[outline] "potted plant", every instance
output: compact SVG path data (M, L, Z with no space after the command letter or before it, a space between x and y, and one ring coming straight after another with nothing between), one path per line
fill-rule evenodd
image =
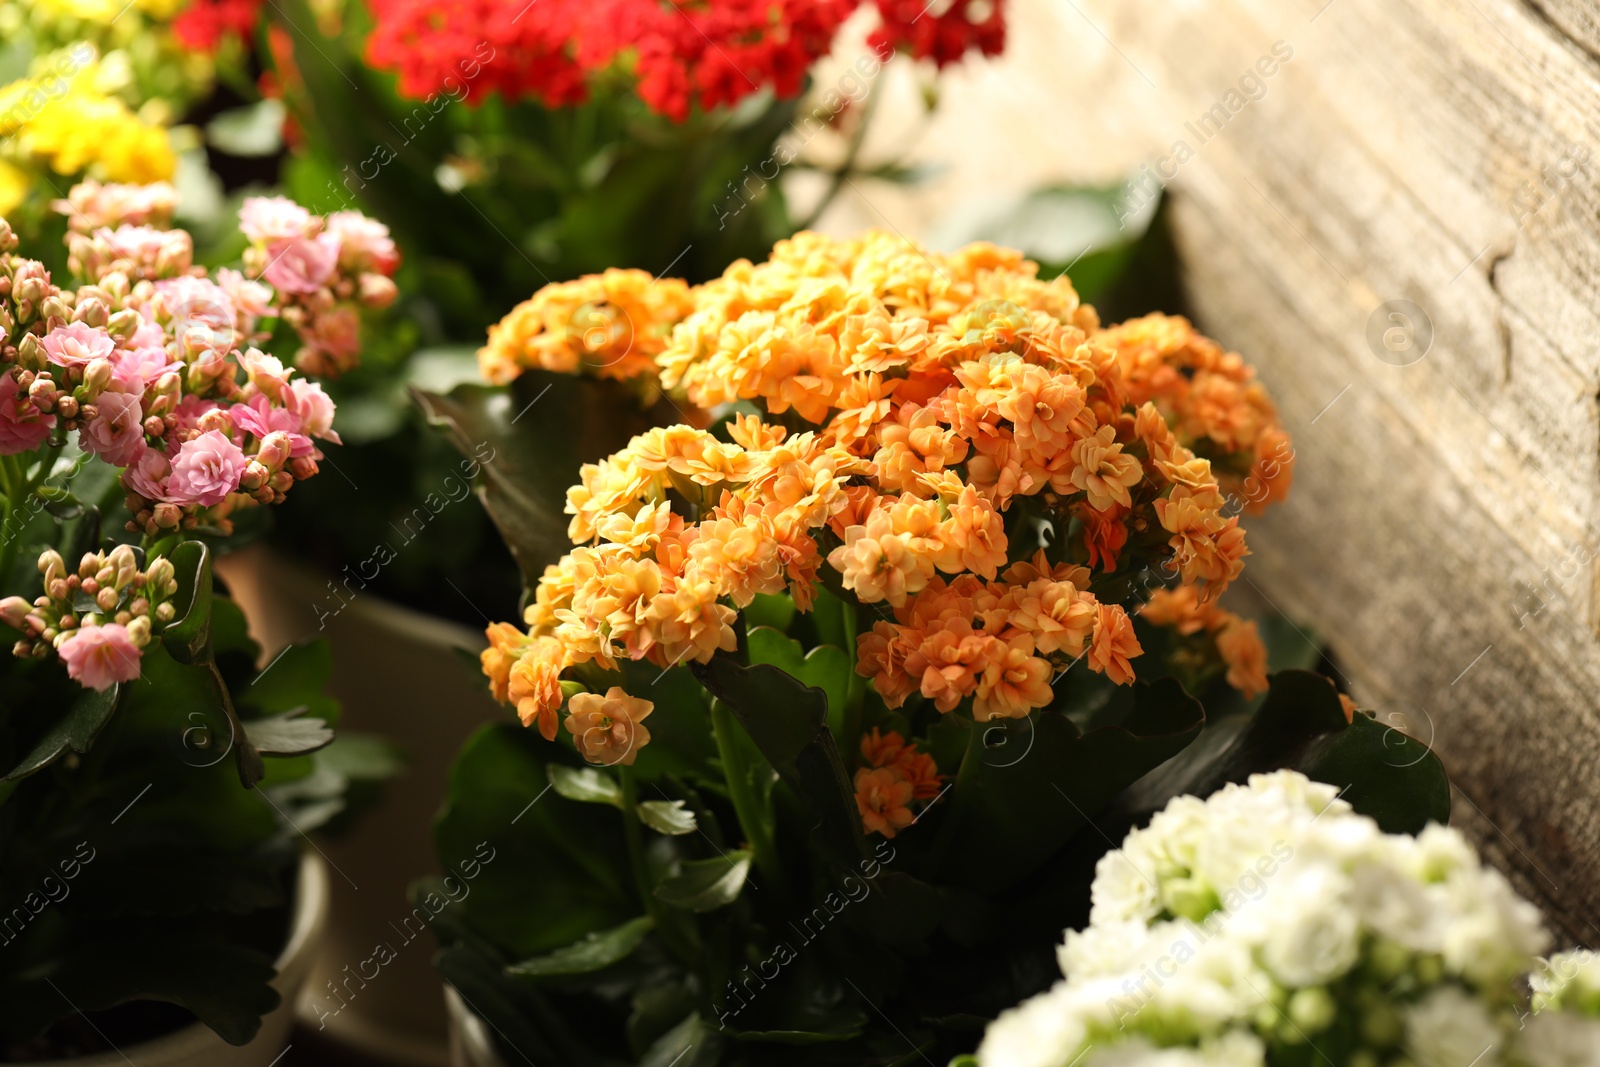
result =
M810 76L860 3L793 4L762 12L635 3L627 14L584 3L544 3L519 18L518 4L484 3L460 34L428 33L441 10L422 4L220 4L197 0L176 16L172 31L202 55L253 55L261 97L239 121L267 134L283 125L281 187L300 203L323 212L357 207L391 224L408 260L398 275L405 321L328 390L341 404L344 444L329 453L341 474L310 485L277 510L268 546L222 564L269 642L327 635L339 651L333 683L352 724L395 738L411 759L407 794L363 826L342 855L402 904L404 887L432 856L421 815L442 800L449 754L495 710L456 663L455 647L481 648L481 625L515 609L516 565L480 508L462 500L488 449L462 457L423 427L405 385L441 392L476 375L472 355L485 327L537 285L623 264L708 278L741 256L761 256L795 225L777 179L807 167L818 190L805 215L850 181L909 178L904 168L863 164L857 156L882 66L900 51L939 67L972 52L995 53L1004 41L1001 6L964 3L926 13L885 3L870 49L841 58L839 75ZM366 1051L401 1056L444 1040L434 973L408 954L382 983L335 1015L316 1010L313 1024ZM547 429L548 447L567 464L542 483L554 508L579 465L620 448L634 430L675 415L664 406L646 417L627 389L602 388L592 402L554 390L520 425ZM335 882L335 909L347 908L351 938L380 935L386 920ZM329 947L337 968L363 943ZM605 416L579 424L579 410ZM316 27L314 50L300 31Z
M1257 626L1218 604L1249 554L1239 516L1288 492L1294 452L1250 366L1177 319L1156 315L1105 328L1063 275L1047 282L1019 254L982 243L940 255L884 231L842 241L806 233L698 288L615 272L543 290L493 330L482 356L488 375L541 384L574 375L619 377L689 409L683 424L646 431L583 472L567 494L567 554L541 561L556 516L526 508L530 465L485 470L485 500L527 571L525 627L495 622L481 662L492 691L523 723L481 729L460 754L437 832L440 863L452 871L487 840L498 857L434 922L460 1025L457 1063L728 1064L943 1062L976 1046L985 1020L1052 980L1054 938L1088 907L1088 882L1113 827L1126 828L1177 795L1285 765L1331 782L1394 830L1448 814L1448 789L1430 752L1360 714L1324 677L1271 662ZM460 441L485 432L492 422L461 397L423 399ZM569 330L576 311L598 309L616 329ZM442 897L449 884L422 881L418 901Z
M354 307L360 292L380 304L383 274L381 229L356 216L316 219L280 201L250 203L240 223L251 243L242 271L196 267L187 232L164 229L176 201L172 187L82 184L56 206L67 217L71 289L59 286L41 260L25 258L8 223L0 220L0 586L0 627L11 650L0 662L0 867L8 898L3 919L5 1007L0 1013L0 1058L50 1063L89 1053L136 1054L147 1064L262 1064L279 1055L291 1014L277 1009L306 981L310 945L325 916L327 873L316 856L302 860L306 832L340 816L355 782L373 777L374 748L352 740L328 748L338 706L321 692L330 667L326 645L288 647L263 666L239 609L214 588L210 543L227 539L237 519L318 473L319 440L336 440L328 396L265 349L316 349L322 317Z

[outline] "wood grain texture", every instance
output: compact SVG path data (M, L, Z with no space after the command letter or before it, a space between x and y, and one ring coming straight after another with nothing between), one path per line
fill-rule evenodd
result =
M1098 180L1170 154L1181 140L1194 150L1170 182L1188 286L1202 326L1258 365L1295 437L1299 464L1291 500L1250 525L1249 579L1275 607L1328 637L1361 702L1404 720L1443 757L1458 789L1457 820L1574 941L1600 946L1600 564L1600 123L1600 13L1591 0L1103 0L1018 0L1012 53L1001 63L960 71L943 96L948 108L917 138L913 151L929 159L960 157L939 183L910 194L864 187L827 217L831 229L879 224L926 234L949 203L1051 180ZM1424 308L1435 334L1425 357L1406 367L1380 361L1365 339L1369 316L1395 298ZM1294 54L1202 144L1197 123L1280 40ZM1547 181L1546 166L1570 173Z

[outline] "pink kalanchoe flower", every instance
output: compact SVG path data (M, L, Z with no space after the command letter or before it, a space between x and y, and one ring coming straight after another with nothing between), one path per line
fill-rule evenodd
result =
M228 412L237 428L262 440L271 432L281 432L288 436L290 443L290 455L296 457L309 455L315 451L315 444L302 430L302 420L294 411L281 407L275 407L266 396L259 394L247 402L234 405Z
M146 448L123 473L122 482L129 490L149 500L160 502L167 500L171 466L163 453L153 448Z
M384 274L392 273L399 263L399 254L387 226L358 212L342 210L326 217L327 232L338 238L340 246L339 264L352 273L374 271Z
M43 339L43 347L50 362L65 367L84 367L94 359L110 357L115 343L105 330L91 327L83 323L71 323L52 330Z
M126 626L118 623L107 623L101 625L85 627L72 634L58 649L58 654L66 666L70 677L86 687L102 692L117 683L132 681L139 677L141 652Z
M235 490L248 462L242 450L220 431L210 430L184 443L172 464L172 472L167 484L168 501L184 505L216 506Z
M121 393L139 394L143 392L146 384L159 378L164 370L171 365L171 358L162 346L118 350L111 358L113 366L113 380Z
M201 417L221 406L214 400L189 394L181 399L176 408L166 415L165 419L169 426L179 431L198 430Z
M144 448L142 423L144 416L139 395L107 391L101 393L95 402L96 416L82 427L78 442L87 451L116 466L125 467L135 462Z
M293 369L284 367L281 359L252 348L240 354L238 361L247 373L249 383L258 392L275 403L283 403Z
M342 357L353 357L360 352L360 315L353 307L342 305L316 315L302 336L303 340L313 347L328 353L343 362Z
M13 455L34 451L47 439L56 422L55 415L43 415L18 387L15 378L9 373L0 373L0 455Z
M229 268L221 268L215 272L216 282L228 295L242 319L254 320L265 316L273 311L271 288L261 283L248 279L239 271ZM251 332L245 323L239 327L245 333ZM253 327L252 320L248 326Z
M67 198L51 201L53 211L68 216L70 229L87 234L97 228L122 224L137 225L162 225L170 221L178 200L175 188L168 182L157 182L146 185L109 183L103 184L91 179L79 183L70 190Z
M301 432L342 445L341 437L334 431L335 403L327 394L320 383L296 379L290 383L286 406L298 419Z
M310 212L285 197L248 197L243 201L239 214L240 229L252 242L265 243L302 237L310 234L314 224Z
M190 276L158 281L151 309L166 325L184 355L208 351L228 351L236 342L236 310L229 295L222 287L207 279Z
M338 240L325 234L314 238L299 238L275 242L268 247L268 262L262 277L282 293L307 294L318 292L333 275L337 265L339 253Z

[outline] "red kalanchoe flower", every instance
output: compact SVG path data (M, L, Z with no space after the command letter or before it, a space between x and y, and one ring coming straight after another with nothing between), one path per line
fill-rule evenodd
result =
M173 32L182 46L193 51L215 52L228 37L236 37L248 42L251 38L265 0L195 0L173 21Z
M640 99L653 111L680 122L693 110L731 106L768 87L781 98L800 93L809 66L830 49L838 29L863 0L447 0L369 0L376 27L368 41L367 58L375 67L397 73L401 94L418 99L438 92L473 99L495 91L507 99L531 98L553 108L586 100L592 77L604 71L617 70L633 76ZM1004 45L1004 25L1001 0L960 0L936 12L921 0L877 0L883 24L872 40L880 52L896 47L944 66L973 49L992 55Z

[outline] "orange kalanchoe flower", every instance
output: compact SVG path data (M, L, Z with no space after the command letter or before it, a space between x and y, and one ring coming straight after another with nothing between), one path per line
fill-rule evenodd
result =
M892 838L915 820L909 806L914 796L914 785L897 769L891 767L874 769L862 768L857 770L855 778L856 801L865 832L882 834L885 838Z
M945 255L878 230L844 241L807 232L778 243L767 263L736 262L719 278L694 288L623 270L548 287L497 325L483 354L486 375L503 382L530 366L640 379L703 411L736 401L763 413L734 415L714 432L683 425L647 431L618 453L583 468L566 501L574 549L541 578L522 633L495 626L483 663L496 693L549 733L561 709L560 678L613 669L619 659L646 660L664 669L735 650L739 612L759 595L786 593L807 612L822 580L882 616L856 637L856 668L891 709L919 695L943 713L964 707L975 720L1023 716L1053 701L1052 683L1077 661L1119 684L1131 684L1142 649L1129 614L1142 575L1159 587L1144 621L1215 634L1215 652L1233 684L1249 692L1261 686L1265 661L1254 627L1214 606L1249 554L1236 513L1280 498L1292 477L1293 450L1251 368L1179 319L1155 315L1106 329L1064 276L1045 282L1019 253L982 243ZM921 799L938 774L928 763L878 762L888 738L876 738L862 807L891 832L902 808L899 784Z

